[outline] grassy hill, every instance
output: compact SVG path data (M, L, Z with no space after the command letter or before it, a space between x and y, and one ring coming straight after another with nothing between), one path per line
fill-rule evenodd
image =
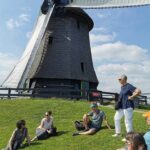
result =
M58 136L47 139L48 140L34 142L30 147L27 147L24 149L29 150L68 150L114 150L123 146L125 144L121 141L122 137L116 138L112 138L111 135L114 134L114 130L108 130L103 124L103 129L95 135L91 136L80 136L72 137L72 133L76 131L73 122L76 120L81 120L83 114L90 111L89 107L89 103L85 101L79 101L75 102L67 100L57 99L37 99L33 100L29 99L27 100L24 99L20 100L1 100L0 103L0 150L6 146L12 132L14 130L16 121L20 119L25 119L27 123L27 128L28 126L30 136L33 137L35 134L35 130L44 116L44 113L49 110L53 110L54 122L57 127L58 131ZM145 132L149 128L145 124L145 120L140 113L134 112L134 130L141 132ZM111 108L105 107L100 107L100 109L104 110L111 125L114 125L113 120L114 115L115 111ZM122 130L125 135L125 130L123 120L122 122Z

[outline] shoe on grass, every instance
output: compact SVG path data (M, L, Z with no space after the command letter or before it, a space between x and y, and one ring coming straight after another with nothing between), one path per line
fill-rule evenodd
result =
M78 133L73 133L72 137L73 136L76 136L80 134Z
M113 137L117 137L122 136L118 133L117 133L113 135L111 136Z

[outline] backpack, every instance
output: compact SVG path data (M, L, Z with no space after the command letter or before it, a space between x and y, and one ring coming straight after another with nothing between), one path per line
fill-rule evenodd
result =
M85 128L83 124L83 121L75 121L74 124L75 124L75 128L79 131L86 129Z
M55 127L54 126L51 130L51 134L52 136L56 136L57 134L57 128Z

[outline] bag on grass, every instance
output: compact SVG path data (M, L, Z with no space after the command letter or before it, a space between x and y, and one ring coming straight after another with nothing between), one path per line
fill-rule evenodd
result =
M85 128L82 121L75 121L74 124L75 124L75 128L79 131L86 129Z
M55 127L54 126L51 130L51 134L52 136L56 136L57 134L57 128Z

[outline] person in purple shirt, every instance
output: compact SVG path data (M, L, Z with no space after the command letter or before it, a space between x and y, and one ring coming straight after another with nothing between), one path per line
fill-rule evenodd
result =
M123 116L124 116L125 120L126 131L127 133L133 131L132 120L133 116L134 102L133 103L134 98L140 95L142 90L138 89L129 83L127 83L127 76L125 75L121 75L118 79L118 80L121 85L121 90L119 96L119 100L118 107L115 114L114 118L115 128L115 134L111 136L115 137L119 136L121 133L121 127L120 122Z

